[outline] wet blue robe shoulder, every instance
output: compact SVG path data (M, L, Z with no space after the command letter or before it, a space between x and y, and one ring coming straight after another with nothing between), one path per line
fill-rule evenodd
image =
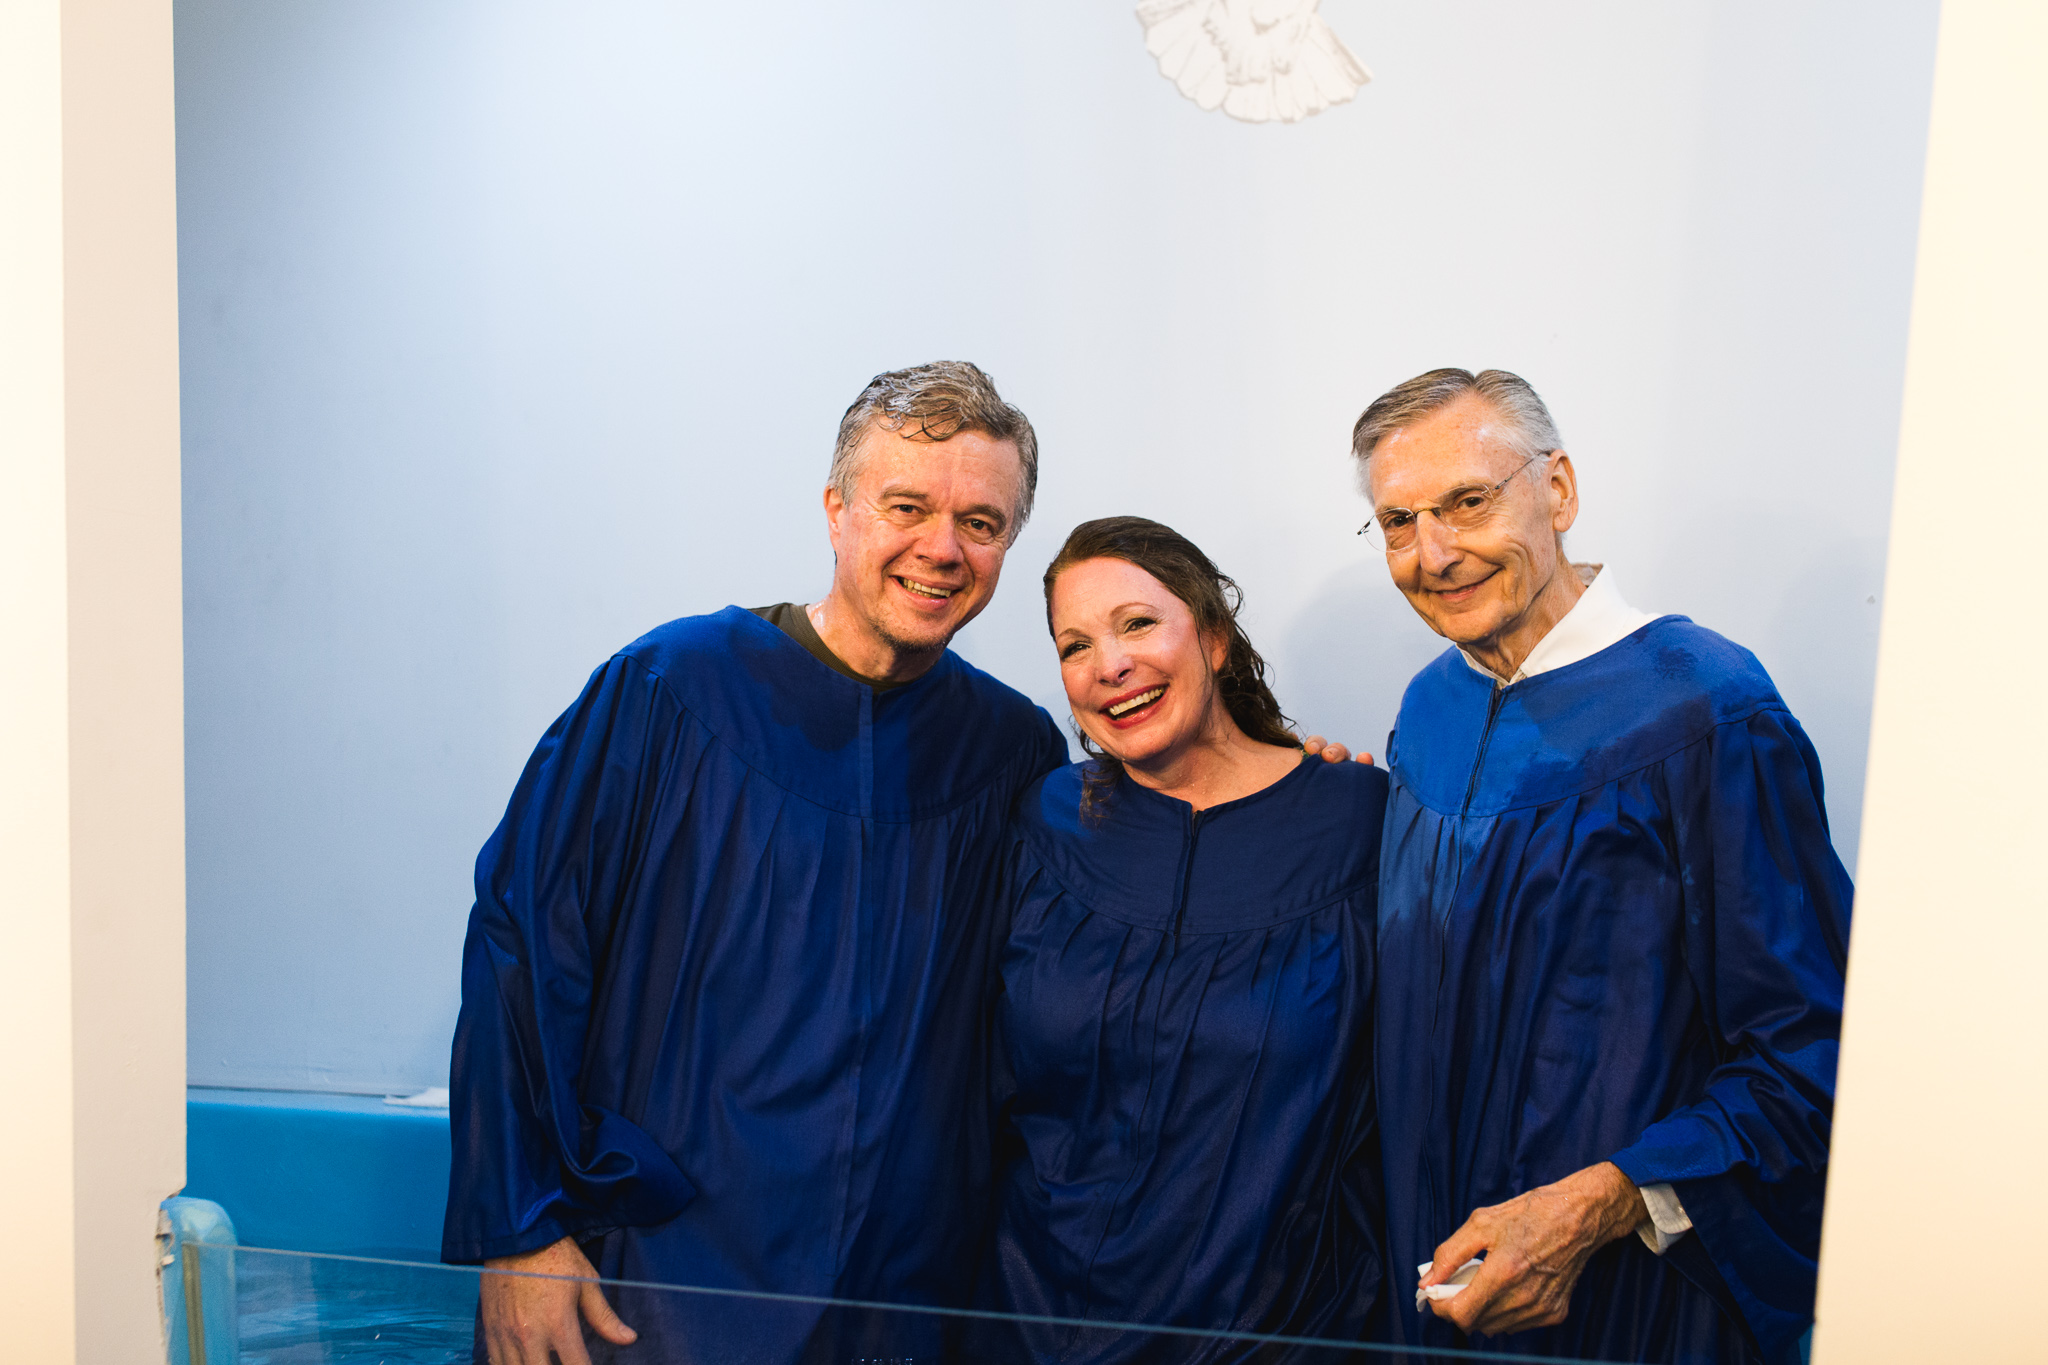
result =
M461 1263L534 1249L570 1234L588 1240L601 1274L639 1280L923 1302L963 1302L987 1194L985 990L1007 816L1023 786L1066 759L1065 743L1044 711L949 652L919 681L879 693L830 669L765 620L732 608L660 627L608 661L540 742L478 864L453 1062L454 1163L443 1255ZM661 1358L660 1298L636 1306L646 1358Z
M1381 983L1377 1037L1393 1263L1411 1271L1473 1211L1609 1159L1640 1185L1672 1183L1695 1228L1660 1258L1631 1236L1595 1255L1561 1327L1486 1340L1497 1349L1615 1360L1791 1360L1811 1318L1852 886L1829 841L1819 760L1754 656L1683 617L1662 617L1593 657L1500 690L1449 650L1410 684L1389 749L1395 783L1388 813L1380 915ZM1407 1308L1394 1315L1399 1340L1459 1345L1448 1325Z
M1200 812L1121 778L1098 825L1080 818L1081 766L1055 772L1020 801L1012 868L1011 925L1000 959L998 1095L1010 1161L981 1303L1004 1311L1106 1320L1357 1337L1380 1288L1378 1167L1372 1105L1370 1027L1379 836L1386 797L1386 775L1365 765L1308 762L1257 794ZM1043 1328L979 1354L987 1358L1086 1361L1206 1358L1189 1340Z

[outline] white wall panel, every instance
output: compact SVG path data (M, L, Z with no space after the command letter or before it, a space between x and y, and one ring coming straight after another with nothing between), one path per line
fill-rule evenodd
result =
M1352 532L1363 519L1345 452L1350 421L1386 385L1440 363L1518 369L1549 397L1581 473L1586 510L1573 552L1612 563L1640 606L1685 612L1758 651L1821 748L1844 856L1855 857L1936 3L1324 3L1324 15L1377 77L1354 101L1296 125L1250 126L1199 111L1159 75L1128 5L1114 1L730 5L187 1L178 10L192 848L191 1077L203 1083L385 1089L443 1079L471 862L533 741L609 651L665 618L822 593L829 563L817 501L836 417L872 372L945 355L978 360L1037 421L1045 446L1041 503L994 607L962 639L966 654L1051 705L1058 693L1036 582L1064 530L1087 516L1139 511L1184 529L1239 578L1286 707L1305 724L1379 750L1406 678L1437 649Z
M2048 10L2025 0L1951 0L1943 7L1877 684L1834 1146L1828 1189L1815 1358L1824 1365L1910 1365L1933 1360L2019 1365L2048 1356L2039 1322L2022 1307L2039 1288L2031 1253L2012 1249L2048 1219L2048 1047L2043 1046L2041 964L2048 955L2048 900L2039 859L2048 818L2048 729L2038 691L2048 657L2036 580L2041 544L2031 491L2041 476L2041 377L2048 368L2048 254L2048 92L2038 75L2048 51ZM1907 1287L1967 1281L1966 1304Z
M160 1359L156 1208L184 1183L184 861L179 448L171 12L160 0L29 0L0 7L0 869L0 929L0 1090L10 1101L0 1157L14 1177L0 1278L5 1360L95 1364Z

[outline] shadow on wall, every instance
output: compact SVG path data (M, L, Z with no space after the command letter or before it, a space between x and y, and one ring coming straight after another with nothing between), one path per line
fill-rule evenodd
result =
M1698 507L1674 523L1668 540L1729 567L1723 579L1692 601L1670 601L1663 585L1691 577L1688 565L1668 561L1654 586L1638 589L1633 573L1625 583L1647 611L1686 614L1702 625L1722 631L1757 655L1789 708L1805 728L1822 762L1834 846L1853 875L1859 854L1861 809L1886 563L1884 538L1826 536L1818 519L1758 508L1758 500L1732 498ZM1742 616L1763 623L1745 631L1730 622Z
M1422 622L1391 583L1381 557L1375 553L1323 579L1266 655L1275 672L1276 689L1288 714L1305 733L1320 733L1372 754L1385 767L1387 738L1409 679L1448 645Z

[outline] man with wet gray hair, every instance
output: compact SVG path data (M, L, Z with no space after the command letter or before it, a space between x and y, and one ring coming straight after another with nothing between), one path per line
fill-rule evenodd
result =
M938 1317L827 1312L819 1304L656 1292L648 1283L938 1306L967 1302L989 1182L983 1007L999 846L1015 794L1068 756L1060 730L1042 709L949 651L949 640L984 608L1033 499L1037 451L1031 425L972 364L941 362L876 376L845 414L822 502L836 567L820 602L723 611L662 625L607 661L538 745L478 863L452 1069L454 1155L443 1258L488 1266L482 1285L476 1358L512 1365L618 1360L928 1358L938 1354ZM623 1281L616 1306L587 1278L594 1273Z
M1547 406L1527 381L1512 372L1492 369L1474 373L1455 368L1430 371L1393 388L1372 403L1353 427L1352 446L1362 480L1366 476L1373 453L1382 439L1469 396L1482 402L1497 416L1496 435L1526 457L1561 450L1563 444Z
M1438 369L1399 385L1369 405L1353 430L1372 539L1416 613L1454 645L1416 677L1406 692L1387 754L1393 776L1382 855L1377 1062L1392 1261L1421 1268L1413 1311L1395 1305L1396 1342L1638 1361L1795 1361L1812 1309L1852 888L1829 839L1818 757L1753 655L1682 616L1651 617L1624 602L1610 568L1569 563L1562 540L1578 512L1577 477L1546 407L1529 383L1506 371Z
M1035 431L1022 411L1001 398L990 378L974 364L957 361L940 361L875 376L846 411L838 429L828 483L848 503L854 499L868 446L868 434L876 427L899 434L915 426L912 437L941 443L962 432L977 432L992 440L1014 444L1018 458L1020 490L1008 536L1012 541L1032 512L1038 473L1038 446Z

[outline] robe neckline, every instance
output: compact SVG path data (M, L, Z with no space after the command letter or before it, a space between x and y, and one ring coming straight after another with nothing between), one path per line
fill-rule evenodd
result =
M1543 684L1551 680L1569 680L1591 670L1589 666L1611 661L1615 652L1641 641L1650 630L1667 622L1676 622L1693 626L1691 618L1675 613L1647 619L1607 645L1564 663L1544 668L1533 674L1518 674L1515 681L1503 684L1493 674L1474 664L1470 670L1476 678L1491 685L1492 690L1523 696L1542 689Z
M1139 783L1125 770L1120 773L1115 791L1117 797L1122 797L1128 789L1142 794L1142 799L1207 821L1227 811L1245 807L1279 791L1291 783L1297 783L1311 760L1305 752L1295 767L1265 786L1238 798L1195 810L1191 803L1165 794Z
M1604 650L1503 688L1465 663L1453 647L1419 672L1408 688L1388 751L1393 779L1434 812L1483 817L1573 797L1658 762L1709 734L1716 726L1784 705L1755 655L1680 615L1666 615L1643 625ZM1404 743L1403 724L1419 739Z
M1586 583L1579 598L1533 647L1512 676L1502 679L1461 646L1456 647L1467 665L1499 688L1506 688L1535 677L1576 664L1629 638L1634 632L1660 618L1632 606L1622 595L1613 570L1605 565L1593 566L1593 577Z
M762 639L771 639L834 680L870 693L878 706L887 698L894 698L910 692L947 667L957 657L949 645L932 666L916 677L901 683L879 688L832 667L779 627L749 609L733 604L726 609L726 613L736 613L745 620L737 623L742 629L753 630L757 627L763 632Z
M1013 826L1048 874L1088 910L1133 927L1196 934L1260 931L1364 893L1376 885L1376 854L1332 859L1302 858L1298 848L1265 857L1266 841L1284 830L1297 840L1346 839L1340 812L1386 776L1361 764L1331 764L1306 757L1296 769L1263 789L1204 811L1198 822L1189 805L1120 778L1100 821L1082 820L1078 807L1087 764L1074 764L1050 774L1022 796Z
M919 678L881 693L830 668L777 626L742 607L731 606L710 615L673 621L628 646L619 656L655 679L681 707L766 780L790 796L846 814L893 823L929 819L974 799L1018 764L1043 762L1034 749L983 743L991 726L1003 727L1035 712L1040 719L1026 723L1034 735L1051 729L1050 717L949 649Z

